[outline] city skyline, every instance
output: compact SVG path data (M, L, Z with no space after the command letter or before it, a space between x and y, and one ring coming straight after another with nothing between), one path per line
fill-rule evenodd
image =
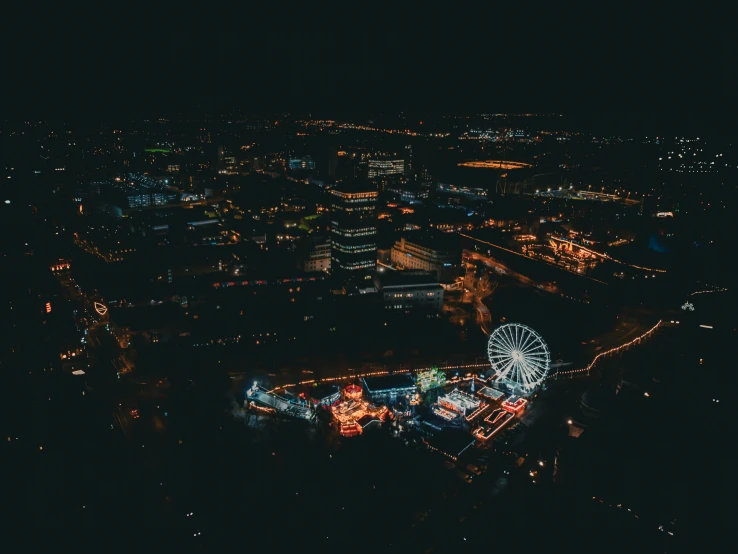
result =
M731 347L737 336L735 274L738 147L735 140L736 36L730 17L655 15L596 7L566 14L556 5L515 15L512 9L417 11L348 5L329 15L312 6L275 13L251 4L245 10L209 5L199 13L120 10L111 17L61 6L29 16L13 15L3 36L9 99L0 131L0 350L2 447L12 543L35 550L46 539L75 552L394 551L430 554L494 549L677 553L731 530L735 383Z

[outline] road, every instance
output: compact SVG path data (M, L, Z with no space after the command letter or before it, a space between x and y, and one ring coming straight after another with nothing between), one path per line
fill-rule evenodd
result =
M522 285L536 287L542 290L553 293L559 292L554 284L541 282L541 284L524 275L514 271L504 264L490 256L486 256L480 253L469 250L464 250L463 255L463 260L471 262L481 262L493 272L492 275L502 275L512 278Z

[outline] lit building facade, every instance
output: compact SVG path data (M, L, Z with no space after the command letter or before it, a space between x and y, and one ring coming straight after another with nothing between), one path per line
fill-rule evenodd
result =
M383 176L390 175L405 175L405 169L406 165L405 160L400 158L401 159L369 159L367 163L368 165L368 177L372 179Z
M395 194L396 194L400 201L407 202L411 204L418 203L429 198L429 193L428 189L415 186L411 186L406 184L407 185L387 185L386 190Z
M287 161L287 165L288 169L292 170L311 169L315 169L315 161L309 156L298 158L291 158Z
M370 278L376 267L377 251L376 240L377 236L376 215L376 208L378 193L371 185L354 185L332 189L331 224L331 270L342 279L353 277Z
M424 275L404 275L400 272L394 272L390 274L385 274L381 281L377 283L377 287L382 293L385 310L404 312L415 310L438 312L442 311L444 290L442 286L432 278Z
M453 282L460 273L461 263L461 248L456 247L448 241L444 241L425 239L408 240L403 237L395 243L391 251L391 263L408 269L426 271L432 274L440 282Z
M331 242L326 240L312 246L306 258L303 262L303 270L306 272L313 272L326 271L331 268Z

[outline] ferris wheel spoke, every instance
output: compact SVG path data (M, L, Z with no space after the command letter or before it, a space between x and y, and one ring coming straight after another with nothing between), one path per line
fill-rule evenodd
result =
M509 326L504 326L502 329L502 335L513 350L515 348L514 341L511 334Z
M527 352L527 350L531 344L532 340L534 345L535 344L534 337L531 333L527 333L523 341L521 341L520 350L522 352Z
M495 342L502 348L507 351L512 352L513 349L512 346L506 339L503 335L500 335L494 338Z
M542 366L546 364L546 358L540 358L532 356L526 356L525 359L532 365L537 365Z
M506 356L508 357L512 355L512 351L509 350L507 346L501 343L494 342L490 347L491 356L493 355L501 357Z
M508 327L506 330L510 341L512 345L514 350L519 350L516 332L517 334L517 327L513 327L513 328Z
M531 369L529 373L529 377L532 382L536 381L541 377L542 373L539 368L535 368L531 367Z
M517 364L517 373L518 373L516 381L520 384L524 384L526 380L526 373L524 365L522 362L518 361Z
M526 368L524 363L520 362L518 362L518 377L517 382L520 384L527 385L527 373Z
M496 338L499 342L505 346L505 350L506 350L511 353L514 349L512 344L509 341L503 329L503 331L499 333L497 337Z
M509 362L501 372L501 374L503 377L507 377L511 368L514 362L515 361L511 360Z
M541 350L543 349L542 345L539 340L539 339L531 335L532 340L527 344L526 344L524 348L521 348L521 351L527 352L531 352L537 350Z
M541 344L539 343L537 338L531 335L529 340L526 344L522 346L520 350L525 353L534 352L538 350L542 350Z
M545 375L546 371L545 366L541 366L541 365L536 364L531 366L532 371L535 375L536 379L537 379Z
M506 349L512 350L511 345L507 341L503 334L499 333L494 335L493 334L491 341L499 345L504 346L506 350L508 350Z

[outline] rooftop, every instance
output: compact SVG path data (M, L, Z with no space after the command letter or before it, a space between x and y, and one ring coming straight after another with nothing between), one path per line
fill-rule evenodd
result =
M319 384L309 388L308 393L309 397L316 400L321 400L339 392L339 388L335 385L325 384Z
M377 392L386 391L394 389L407 389L415 387L415 383L409 374L394 374L396 375L391 375L372 377L365 377L363 380L369 392Z
M362 429L373 423L378 423L381 421L376 417L370 414L366 414L357 420L356 422Z
M433 448L451 457L457 457L475 443L475 438L460 429L445 428L428 439L428 445Z
M461 245L456 235L450 236L448 234L422 233L414 233L412 234L405 234L401 237L407 243L417 245L426 248L436 250L461 250Z
M410 274L403 272L395 271L393 272L385 272L380 279L380 290L389 288L394 289L409 288L427 286L441 287L437 280L430 275Z
M374 192L378 194L378 190L375 184L360 180L354 180L341 183L331 190L334 194L339 193L347 194L356 193Z

